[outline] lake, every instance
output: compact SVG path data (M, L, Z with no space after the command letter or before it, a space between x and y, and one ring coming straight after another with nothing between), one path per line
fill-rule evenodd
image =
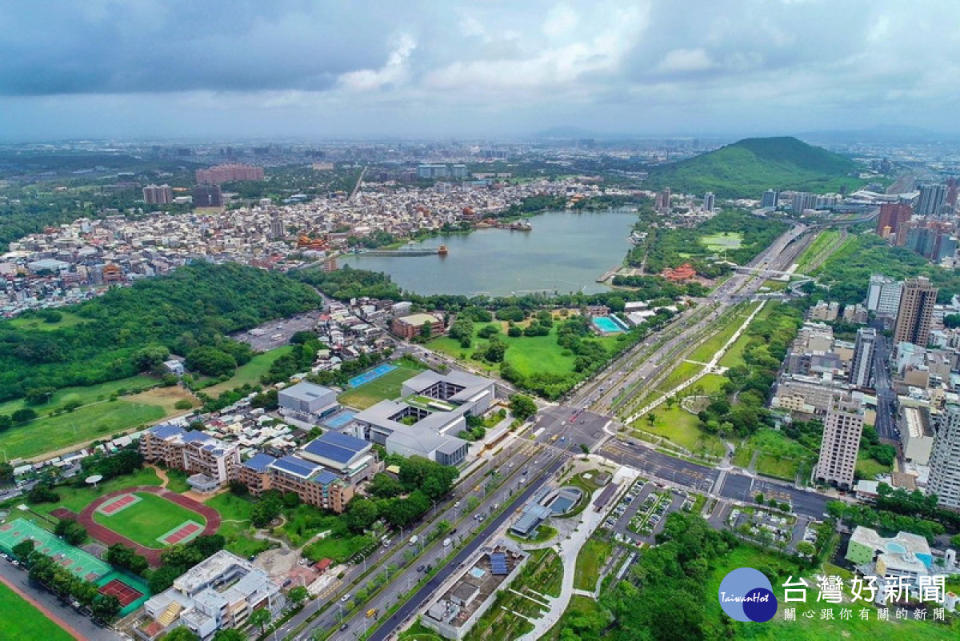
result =
M630 245L628 236L636 219L635 211L628 209L581 213L562 211L548 212L528 218L534 230L525 232L502 229L480 229L467 234L453 234L429 238L406 248L435 248L444 243L450 252L447 256L397 257L351 255L338 258L339 264L389 274L396 283L406 290L421 294L506 295L545 291L564 293L579 291L590 293L608 290L595 280L611 268L620 265Z

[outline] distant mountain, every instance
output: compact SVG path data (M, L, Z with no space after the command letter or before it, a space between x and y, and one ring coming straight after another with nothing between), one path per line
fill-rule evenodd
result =
M748 138L704 154L673 163L653 167L645 184L648 188L655 189L670 187L674 192L697 193L712 191L719 197L759 197L765 189L792 189L816 192L831 192L854 188L862 183L856 178L857 166L851 159L805 143L793 137L773 137L769 138Z

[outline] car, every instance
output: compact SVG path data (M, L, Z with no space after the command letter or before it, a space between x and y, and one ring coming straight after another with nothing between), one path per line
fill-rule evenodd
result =
M416 572L423 572L425 569L425 565L421 564L416 568Z
M340 601L341 603L345 603L350 600L351 596L352 595L348 593L341 597Z
M339 627L339 631L344 631L348 629L348 624L344 623Z

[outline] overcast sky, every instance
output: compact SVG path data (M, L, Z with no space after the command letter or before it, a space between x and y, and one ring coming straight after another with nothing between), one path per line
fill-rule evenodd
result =
M73 137L376 137L521 136L552 127L578 127L598 132L637 134L765 134L903 124L956 133L960 130L960 0L698 0L583 2L404 0L365 1L227 0L32 0L0 3L0 138L25 140Z

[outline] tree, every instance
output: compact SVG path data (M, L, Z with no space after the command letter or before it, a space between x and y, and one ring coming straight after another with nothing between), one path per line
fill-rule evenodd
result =
M756 503L759 504L764 504L764 495L761 493L757 493L754 498Z
M288 599L295 605L299 605L308 598L309 594L307 590L304 586L297 586L290 589L287 594Z
M11 416L12 422L17 425L23 425L37 418L37 412L31 408L22 408L13 412Z
M359 533L370 527L378 519L378 513L376 505L373 501L360 497L355 497L350 502L344 515L344 518L348 528L354 532Z
M649 412L646 417L646 418L648 425L652 427L655 423L657 419L657 415L653 412Z
M535 415L537 411L536 403L528 396L520 394L513 394L509 400L510 408L513 415L517 418L525 421Z
M39 405L48 402L55 391L55 388L48 386L44 386L42 387L32 388L27 390L24 396L26 403L33 405Z
M169 356L169 352L168 348L162 345L151 345L137 350L131 357L131 362L138 372L153 371L157 369Z
M13 466L6 462L2 462L0 465L0 485L8 485L13 483L14 479L14 471Z
M34 550L35 542L31 539L24 539L23 541L13 546L11 550L16 558L22 562L26 562Z
M148 567L148 562L146 558L136 553L133 549L118 543L109 546L106 553L105 560L112 565L121 568L129 570L136 574L142 574Z
M166 565L158 568L151 573L148 582L151 593L157 594L167 589L172 585L174 580L178 577L185 571L181 566L171 565Z
M233 356L212 346L201 346L188 353L185 363L190 370L209 376L218 377L224 375L232 375L236 369L237 363Z
M815 552L815 546L811 543L807 541L800 541L797 545L797 550L801 555L808 556L812 556Z
M72 545L78 545L87 539L87 532L78 522L72 519L65 519L59 519L54 529L54 533L62 538Z
M259 608L251 613L249 620L251 625L255 625L260 627L261 634L263 634L266 626L271 620L272 616L271 612L265 608Z
M433 324L430 321L424 322L420 329L420 337L424 339L430 339L432 335L433 328Z
M945 327L950 328L955 328L960 327L960 314L948 314L943 317L943 323Z
M28 492L27 497L27 501L31 503L54 503L59 502L60 496L55 492L51 488L48 484L40 483Z
M159 641L199 641L199 637L188 628L184 626L180 626L175 628L161 637Z
M247 641L247 635L233 628L219 630L213 637L213 641Z
M93 618L102 622L108 622L114 619L121 610L121 606L119 601L114 595L98 594L92 600L91 607Z

